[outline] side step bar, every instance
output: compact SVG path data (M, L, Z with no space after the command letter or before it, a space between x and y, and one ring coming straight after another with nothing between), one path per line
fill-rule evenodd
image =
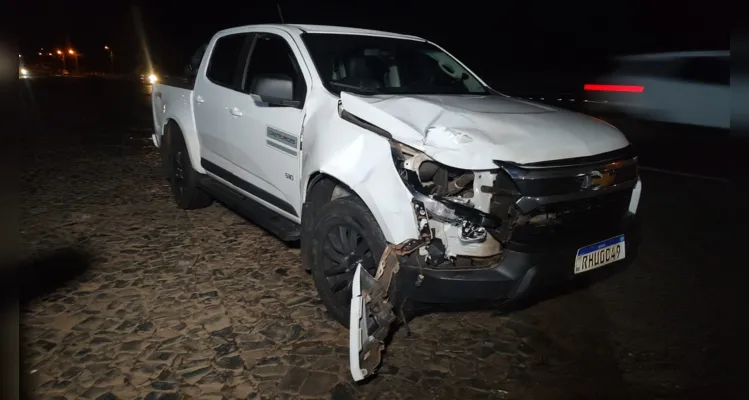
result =
M269 232L283 241L295 241L300 239L302 226L279 215L274 211L254 200L246 197L223 184L208 176L201 176L199 183L200 187L209 193L217 200L236 212Z

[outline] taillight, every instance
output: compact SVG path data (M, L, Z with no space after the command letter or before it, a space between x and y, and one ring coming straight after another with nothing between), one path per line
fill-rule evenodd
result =
M640 93L644 91L644 86L630 85L616 85L594 84L584 84L584 91L597 91L620 92L627 92Z

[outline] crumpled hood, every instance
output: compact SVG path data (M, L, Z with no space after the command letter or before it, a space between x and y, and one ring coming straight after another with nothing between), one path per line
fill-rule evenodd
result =
M540 104L498 95L400 95L358 96L342 91L341 98L343 108L353 115L387 131L398 141L422 151L440 163L458 168L475 170L496 168L493 160L509 161L521 164L594 155L623 148L628 145L628 141L619 130L607 123L592 117Z

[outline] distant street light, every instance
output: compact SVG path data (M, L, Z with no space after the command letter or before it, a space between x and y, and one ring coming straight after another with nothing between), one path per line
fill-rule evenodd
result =
M79 70L78 55L80 55L73 50L74 49L70 49L69 48L68 53L73 56L75 61L76 71L77 73L81 72Z
M105 44L104 49L108 51L109 53L111 68L111 72L114 73L114 63L113 59L114 57L113 52L110 48L110 47L106 45Z
M56 54L60 56L62 60L63 64L63 70L66 70L66 66L65 53L58 49L56 50Z

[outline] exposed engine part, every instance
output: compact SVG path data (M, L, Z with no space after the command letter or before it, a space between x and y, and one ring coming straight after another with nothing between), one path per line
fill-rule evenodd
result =
M493 237L494 233L503 223L501 219L490 213L492 194L481 191L481 187L493 184L495 173L491 171L467 171L442 165L420 152L400 143L392 142L393 161L400 176L412 190L414 196L413 205L419 231L419 240L429 245L419 250L419 258L428 265L441 267L455 263L457 257L476 257L483 258L497 256L501 251L501 243Z
M472 183L474 178L474 174L470 173L466 173L458 177L448 183L447 188L448 194L451 195L457 194L464 190L468 185ZM465 192L472 197L473 193L471 192Z
M462 223L459 225L432 220L429 221L434 231L434 240L439 239L445 244L445 257L449 260L454 260L457 256L472 257L488 257L498 255L501 251L503 245L491 235L487 235L488 231L484 228L480 230L470 232L468 237L464 236L464 228ZM478 227L478 226L468 223L468 226ZM463 238L470 239L475 238L474 242Z
M427 264L431 266L436 266L441 264L446 261L445 254L446 250L444 244L441 239L433 239L429 245L426 249L427 255Z
M474 195L472 188L475 175L471 172L445 166L433 161L427 156L404 145L397 143L393 145L393 155L396 166L412 173L410 174L398 171L408 181L417 180L412 183L424 188L426 194L445 197L457 197L461 199L471 199Z
M423 203L414 198L412 201L417 221L420 234L420 238L422 242L428 243L432 238L432 234L426 210Z
M485 228L478 226L467 221L463 221L461 225L461 229L459 237L460 241L465 244L476 243L481 243L485 241L487 237L487 232Z

